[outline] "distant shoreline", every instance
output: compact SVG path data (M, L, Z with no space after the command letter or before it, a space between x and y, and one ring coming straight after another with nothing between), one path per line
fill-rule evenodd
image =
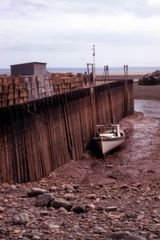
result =
M136 76L142 76L148 73L151 73L155 71L160 69L160 67L129 67L128 69L128 73L131 77L131 79L133 75ZM66 68L58 67L53 68L47 67L47 71L49 72L58 73L64 73L71 72L75 74L78 73L83 73L88 70L85 68L87 67L73 67L75 68L69 67ZM117 76L117 75L121 76L124 74L123 67L123 66L121 67L109 67L109 74ZM10 68L0 68L0 74L10 74ZM104 69L100 67L96 67L96 75L103 75L104 73Z
M124 79L124 74L110 74L109 77L109 79L115 80L119 80ZM128 79L138 80L144 76L144 74L128 74ZM98 81L101 77L101 79L104 78L105 79L104 75L97 75L96 78Z

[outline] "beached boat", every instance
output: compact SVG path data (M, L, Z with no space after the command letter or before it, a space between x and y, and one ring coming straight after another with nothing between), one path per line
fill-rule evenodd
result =
M124 142L125 138L125 132L120 129L120 125L118 124L110 124L108 125L96 125L96 137L94 137L94 141L95 141L98 147L102 153L104 155Z

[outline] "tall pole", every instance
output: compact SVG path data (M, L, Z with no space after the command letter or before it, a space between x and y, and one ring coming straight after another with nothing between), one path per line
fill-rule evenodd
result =
M93 51L93 63L91 64L92 68L93 78L93 84L90 89L91 104L92 118L93 130L94 130L93 134L95 135L96 133L96 129L97 119L96 115L97 117L96 110L95 95L95 87L96 83L95 79L96 81L95 76L95 46L94 44L92 49Z
M128 115L128 110L129 112L128 108L129 110L128 105L128 65L124 65L124 80L125 94L125 114Z
M95 45L93 45L93 82L95 86L95 81L96 79L95 74L96 76L95 65Z

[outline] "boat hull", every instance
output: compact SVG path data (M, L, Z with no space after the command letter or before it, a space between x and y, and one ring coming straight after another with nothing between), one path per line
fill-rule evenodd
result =
M125 139L125 136L120 137L115 139L109 139L104 137L102 138L100 137L95 139L97 145L100 150L103 154L104 155L105 155L113 149L117 147L123 143Z
M96 141L96 145L97 145L99 149L102 153L104 155L111 151L113 149L117 147L124 142L125 138L125 132L120 129L120 125L118 124L111 124L109 125L98 125L96 126L97 130L97 136L93 139Z

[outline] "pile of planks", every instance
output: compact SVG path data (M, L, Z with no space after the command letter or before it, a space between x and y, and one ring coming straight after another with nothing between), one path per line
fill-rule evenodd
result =
M78 73L79 74L75 75L71 73L51 73L50 76L50 85L52 85L54 93L56 94L58 93L62 93L70 91L75 89L79 89L82 88L83 84L83 75Z
M25 102L29 99L26 97L28 97L26 85L25 81L21 78L19 77L15 77L1 76L0 79L0 107L5 107L10 106L16 104L14 105Z
M83 78L82 74L79 74L75 75L71 73L67 73L63 74L59 73L55 73L55 74L52 73L47 75L21 76L0 76L0 107L6 107L19 104L22 104L33 100L51 96L55 94L59 94L73 90L82 88L83 84Z
M53 95L53 90L52 86L50 86L49 80L48 76L44 75L38 75L36 76L31 76L27 78L28 77L25 77L25 81L27 84L28 97L28 101L30 101L36 99L42 98Z

